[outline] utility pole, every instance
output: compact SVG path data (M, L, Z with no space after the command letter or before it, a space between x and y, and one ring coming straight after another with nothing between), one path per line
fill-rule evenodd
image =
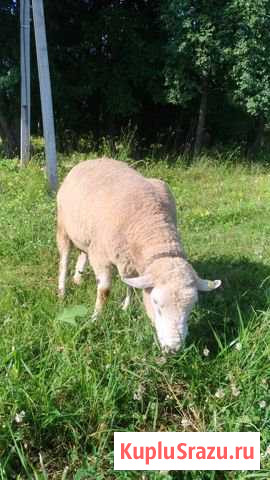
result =
M57 187L57 171L56 148L54 122L52 100L50 77L47 46L43 1L44 0L32 0L32 5L34 24L35 37L37 57L39 80L41 100L42 114L43 128L45 140L46 165L49 184L52 191L56 191Z
M21 49L20 47L21 69L21 130L20 153L20 163L22 167L29 161L30 157L30 84L30 0L20 0L20 41Z

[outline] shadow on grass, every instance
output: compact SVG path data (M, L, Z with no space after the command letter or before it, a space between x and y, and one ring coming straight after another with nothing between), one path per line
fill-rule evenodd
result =
M199 260L191 263L201 278L222 279L222 286L215 291L207 293L200 293L198 304L192 312L189 323L189 335L186 344L194 344L207 345L213 352L219 349L215 335L220 339L222 343L227 345L238 337L241 326L246 327L252 319L254 312L266 311L270 305L270 266L259 262L254 262L244 257L236 260L234 257L224 256L222 257L213 257L206 260ZM84 278L84 289L89 293L88 289L92 289L94 303L95 293L94 278L92 270L88 268ZM79 292L78 287L73 285L69 278L67 300L74 303L74 297L72 293ZM117 302L118 309L118 293L114 299L114 292L116 278L114 278L112 294L108 308L112 307L113 301Z
M247 326L255 312L266 311L270 304L270 266L257 262L253 262L246 258L236 259L229 257L214 257L204 261L195 261L193 265L195 269L202 278L217 279L222 279L222 286L217 290L212 292L200 294L199 303L192 316L190 326L189 342L197 342L212 346L217 345L213 331L213 328L219 338L227 344L234 340L238 335L241 324L245 327Z

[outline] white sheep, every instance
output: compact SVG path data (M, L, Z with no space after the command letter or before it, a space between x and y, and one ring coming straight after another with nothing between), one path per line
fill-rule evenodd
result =
M75 283L79 283L87 258L94 271L97 282L97 293L94 317L99 314L108 297L111 285L112 267L116 266L123 282L130 287L143 289L143 299L147 313L155 327L160 344L164 351L177 351L186 337L187 331L187 318L198 297L198 291L209 291L217 288L221 284L220 280L210 281L200 279L186 259L177 229L176 210L174 199L166 183L160 180L146 178L125 163L110 159L103 158L81 162L71 170L61 185L57 197L58 216L57 221L57 242L60 256L59 279L59 295L64 296L68 256L71 242L82 252L78 258L74 278ZM126 309L130 301L130 288L123 306Z

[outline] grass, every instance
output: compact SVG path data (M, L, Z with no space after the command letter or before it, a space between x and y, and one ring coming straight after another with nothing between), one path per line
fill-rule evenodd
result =
M168 162L140 162L137 167L147 175L166 179L175 193L183 242L191 262L201 276L223 279L223 287L219 291L202 295L190 319L190 331L185 349L164 362L138 294L129 312L123 312L118 308L125 289L116 279L111 298L101 320L94 324L88 322L95 300L95 284L92 272L88 271L82 286L76 287L69 281L65 303L58 302L56 294L58 260L55 242L55 201L47 192L43 168L34 162L26 169L20 171L16 161L0 161L0 457L0 479L120 479L170 480L191 479L270 479L269 431L270 395L270 248L270 203L269 170L264 166L248 166L204 158L188 166L179 160L173 166ZM113 431L145 431L261 431L261 472L113 472ZM61 160L61 177L82 157L75 155ZM76 258L73 254L71 269Z

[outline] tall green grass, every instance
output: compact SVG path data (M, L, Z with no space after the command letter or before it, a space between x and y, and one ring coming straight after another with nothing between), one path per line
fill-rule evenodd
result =
M270 200L269 173L266 167L238 164L227 156L227 160L204 157L190 165L180 159L173 164L167 161L153 163L152 159L134 163L147 176L164 178L169 183L176 197L180 228L184 245L191 262L201 276L223 279L223 286L219 291L202 295L190 318L190 331L185 349L166 359L161 355L154 333L144 311L139 293L128 312L120 311L119 305L124 295L124 286L115 278L111 298L100 320L94 324L89 321L95 298L95 283L93 274L89 269L81 287L75 287L69 279L65 302L58 301L56 293L58 260L55 242L55 200L48 193L40 159L20 171L16 161L0 160L0 463L0 479L134 479L165 480L270 478L269 425L270 399L270 250L269 245L270 223ZM261 431L261 472L113 472L113 432L118 430L143 431ZM73 155L60 161L61 177L77 162L86 156ZM75 255L72 255L70 271L74 268Z

